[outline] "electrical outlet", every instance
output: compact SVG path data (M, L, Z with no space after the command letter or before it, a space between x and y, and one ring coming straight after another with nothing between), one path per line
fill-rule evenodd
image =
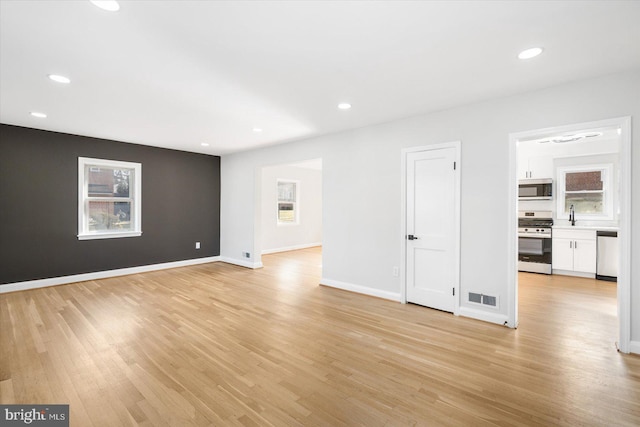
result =
M399 275L399 267L395 266L393 268L393 277L398 277Z
M200 246L200 242L195 242L195 249L200 249L201 245Z
M250 258L250 253L248 252L242 252L243 257L246 258Z

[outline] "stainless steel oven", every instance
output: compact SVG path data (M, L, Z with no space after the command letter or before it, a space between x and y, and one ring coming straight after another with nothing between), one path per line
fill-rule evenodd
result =
M551 274L552 270L552 224L553 226L552 212L548 211L520 211L518 222L518 270L521 271Z

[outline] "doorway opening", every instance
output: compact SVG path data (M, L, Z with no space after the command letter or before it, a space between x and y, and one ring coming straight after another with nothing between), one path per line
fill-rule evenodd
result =
M518 327L519 277L529 286L531 281L576 285L587 278L606 293L606 285L616 287L616 283L596 281L598 270L604 271L606 258L608 258L607 276L617 278L616 296L618 328L617 344L620 351L629 353L630 333L630 210L631 194L630 117L619 118L515 133L510 135L509 252L509 300L508 327ZM543 217L552 221L547 234L547 229L526 227L535 219ZM599 242L601 234L617 237L605 245ZM539 194L530 194L537 185ZM612 252L618 256L611 262ZM535 263L546 263L543 268ZM540 249L540 254L534 253L536 248ZM605 246L609 254L605 258Z
M259 239L255 247L260 248L260 255L281 253L286 256L286 252L322 246L322 158L262 167L260 173L258 185L260 185L260 208L261 216L258 220L258 228L256 235Z

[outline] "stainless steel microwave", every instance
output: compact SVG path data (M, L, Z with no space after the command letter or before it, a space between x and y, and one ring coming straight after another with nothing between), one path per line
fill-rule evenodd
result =
M550 179L533 179L519 180L518 200L552 200L552 186L553 180L549 178Z

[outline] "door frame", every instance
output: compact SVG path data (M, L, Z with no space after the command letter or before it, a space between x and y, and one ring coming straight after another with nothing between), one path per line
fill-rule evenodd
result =
M517 211L518 207L517 198L518 191L517 180L517 147L519 139L532 139L538 137L544 137L560 133L581 131L592 128L611 127L617 127L621 129L620 160L620 204L619 235L618 240L620 259L620 268L617 285L617 305L619 325L618 348L622 353L630 353L631 331L631 295L630 290L631 246L631 220L632 214L631 207L631 116L603 120L517 132L509 134L508 220L507 224L508 230L508 291L507 295L508 303L508 327L517 328L518 319L517 220Z
M401 251L400 270L401 292L401 301L403 304L407 303L407 249L406 245L407 225L406 215L407 213L407 157L409 153L428 151L450 148L454 148L454 157L457 172L454 177L454 246L453 250L454 260L454 285L455 293L453 315L459 315L460 301L460 254L461 250L460 239L460 205L461 193L460 189L461 165L461 141L450 142L405 148L401 150L401 232L400 241Z

